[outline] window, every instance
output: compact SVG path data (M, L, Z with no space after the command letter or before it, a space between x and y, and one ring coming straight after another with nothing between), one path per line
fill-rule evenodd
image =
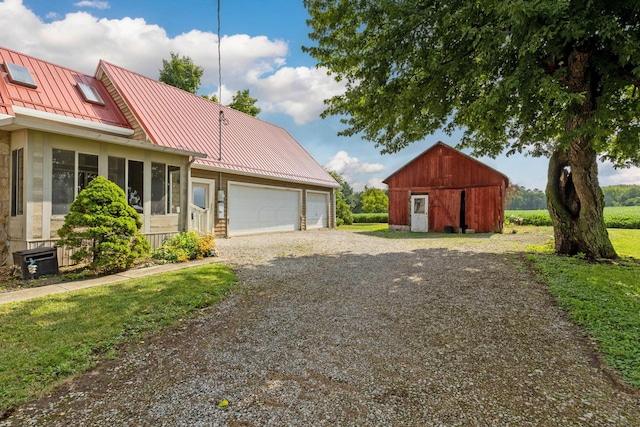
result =
M127 190L128 203L139 213L143 213L144 194L143 190L144 188L143 184L144 174L144 163L139 161L129 160L128 163L128 175Z
M78 154L78 193L84 189L89 183L98 176L98 155Z
M126 192L125 181L125 158L109 157L108 159L108 174L107 178L111 181L117 184L122 190Z
M85 101L91 103L98 105L104 106L105 104L101 96L96 88L92 86L78 82L77 86L83 96Z
M165 201L166 197L165 187L166 177L166 168L165 164L157 163L152 163L151 168L151 214L156 215L161 215L166 213L166 205Z
M66 150L53 149L52 166L52 215L63 215L68 213L70 205L74 199L75 193L74 189L75 185L74 181L75 169L75 152Z
M16 84L32 88L38 88L30 72L26 67L8 62L5 62L4 65L7 70L10 82Z
M11 216L23 215L24 206L23 205L24 161L24 150L22 148L12 151L12 157L11 180L12 184L11 193Z
M68 213L70 206L77 194L85 188L94 178L98 176L98 155L78 153L76 158L76 152L68 150L53 149L52 162L52 215L64 215Z
M178 213L180 205L180 167L167 165L160 163L152 163L151 178L151 186L152 190L151 197L151 213L155 215L163 215L167 213Z
M180 184L180 167L176 166L168 166L168 173L169 179L167 184L168 186L167 190L168 198L167 203L168 213L179 213L180 207L180 195L181 191Z

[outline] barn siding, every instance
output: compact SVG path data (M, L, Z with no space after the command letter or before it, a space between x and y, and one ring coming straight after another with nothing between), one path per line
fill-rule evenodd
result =
M429 231L443 232L445 226L452 226L457 229L461 224L466 224L467 228L482 232L494 232L501 231L504 219L504 197L508 180L504 175L474 159L444 144L439 142L403 167L384 181L389 187L389 228L406 227L410 226L410 218L409 201L411 194L429 194ZM461 194L465 190L466 208L464 222L460 217Z

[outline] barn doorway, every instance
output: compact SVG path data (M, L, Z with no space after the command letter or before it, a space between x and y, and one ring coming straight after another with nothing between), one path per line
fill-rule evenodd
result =
M411 195L411 232L428 232L428 195Z
M459 229L461 233L465 233L467 227L466 222L466 194L465 190L462 190L461 193L460 208L460 212Z

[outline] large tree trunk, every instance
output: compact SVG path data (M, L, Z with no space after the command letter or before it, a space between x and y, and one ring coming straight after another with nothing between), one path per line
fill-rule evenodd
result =
M597 153L592 147L590 134L581 131L588 122L595 108L597 85L595 77L590 74L590 53L588 49L581 49L576 47L568 56L567 76L565 82L572 91L584 95L584 102L572 106L565 128L566 132L572 138L568 148L556 147L550 159L548 173L548 181L546 191L548 208L554 228L555 248L558 254L576 255L581 252L590 258L618 258L610 241L604 221L604 197L598 181Z
M599 185L597 175L597 159L595 151L589 147L581 148L572 146L566 154L559 151L554 152L550 159L546 192L548 206L554 229L555 249L558 254L575 255L581 252L590 258L618 258L611 243L605 226L603 213L604 207L604 197Z

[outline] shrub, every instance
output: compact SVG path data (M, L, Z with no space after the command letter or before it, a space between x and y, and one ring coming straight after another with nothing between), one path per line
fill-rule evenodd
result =
M388 223L388 213L360 213L353 215L353 221L356 223Z
M70 207L70 212L65 217L64 225L59 229L58 233L61 238L58 244L76 249L71 258L77 262L90 261L90 268L107 272L122 270L132 267L137 259L146 257L150 252L150 245L144 236L139 233L142 223L139 215L128 203L124 192L119 186L103 177L99 176L90 182L86 188L80 192Z
M215 245L214 236L211 232L200 235L194 231L190 231L175 235L170 239L165 241L162 245L152 256L156 259L163 260L167 262L184 262L196 259L201 259L207 256L215 256Z

